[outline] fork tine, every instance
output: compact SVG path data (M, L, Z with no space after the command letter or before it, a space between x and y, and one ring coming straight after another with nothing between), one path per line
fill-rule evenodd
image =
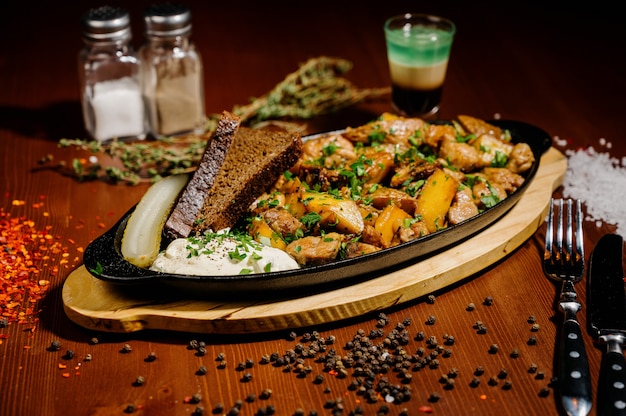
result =
M567 202L566 227L565 236L566 240L565 245L565 257L564 261L568 262L572 261L574 255L573 246L573 235L572 216L573 218L572 211L572 200L568 198Z
M583 220L582 205L580 200L577 200L576 213L576 247L577 255L576 262L580 261L584 263L585 256L584 255Z
M559 199L557 202L557 207L558 211L556 228L556 259L559 264L561 263L563 250L563 200Z
M553 233L554 211L554 199L551 199L550 204L547 220L547 227L545 241L544 261L551 259L553 252Z

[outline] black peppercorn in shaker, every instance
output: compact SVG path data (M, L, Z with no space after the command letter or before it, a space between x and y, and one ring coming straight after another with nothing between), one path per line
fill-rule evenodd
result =
M151 133L157 137L181 134L192 132L201 133L205 126L205 113L202 58L190 38L191 32L191 12L186 6L167 3L150 6L144 14L147 41L140 49L139 54L142 60L143 76L143 92L147 100Z

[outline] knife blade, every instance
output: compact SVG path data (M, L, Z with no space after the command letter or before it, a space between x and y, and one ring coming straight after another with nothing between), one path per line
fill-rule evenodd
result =
M626 297L624 280L623 257L623 238L616 234L607 234L601 238L594 248L590 259L588 283L589 289L587 310L592 334L606 346L602 361L598 389L598 415L626 415L626 362L623 352L623 346L626 341Z

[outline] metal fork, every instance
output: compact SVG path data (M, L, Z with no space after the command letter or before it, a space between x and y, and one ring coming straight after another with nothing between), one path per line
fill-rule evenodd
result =
M574 284L583 278L585 269L581 202L576 200L576 212L573 214L573 201L568 198L566 206L562 199L552 199L549 210L543 261L543 269L545 274L552 279L562 283L559 302L559 308L564 314L563 326L560 341L558 363L559 368L558 375L562 404L568 415L584 416L588 414L592 406L590 375L586 352L582 337L582 332L576 314L581 308L581 304L577 299Z

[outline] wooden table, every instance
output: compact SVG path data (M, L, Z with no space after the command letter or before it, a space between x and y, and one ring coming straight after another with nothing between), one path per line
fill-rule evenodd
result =
M78 17L95 2L89 1L78 7L46 3L34 7L24 2L9 2L0 7L5 20L0 33L4 40L0 53L0 210L51 237L41 243L50 249L35 280L49 280L49 291L41 302L38 322L10 323L0 330L0 415L172 415L207 414L240 414L324 414L404 414L422 414L495 415L560 414L556 383L552 383L555 345L562 317L555 309L556 286L542 274L540 259L545 226L499 262L433 294L394 307L314 327L240 335L162 331L119 333L88 330L72 322L64 313L61 293L65 279L81 265L82 249L110 226L143 195L148 185L129 186L77 181L40 165L38 161L49 154L56 160L71 160L74 151L57 147L58 139L84 137L77 84L76 54L81 45ZM193 38L204 57L207 113L218 113L266 92L308 58L324 55L346 58L355 65L348 76L358 87L383 87L389 84L382 25L387 16L408 11L432 12L451 18L458 27L445 89L441 119L467 113L478 117L522 120L536 125L568 143L560 151L598 145L602 137L612 143L611 156L626 157L621 115L626 91L624 33L615 8L594 2L594 9L497 3L478 6L465 2L445 1L418 7L404 0L368 7L351 2L315 2L305 7L286 2L267 2L246 6L190 1L194 24ZM323 339L328 345L318 354L345 356L347 343L380 328L384 337L403 328L410 334L404 349L414 355L426 342L415 339L419 331L438 338L440 346L451 335L455 341L441 350L438 367L411 372L413 378L400 380L393 368L376 380L405 393L402 403L396 392L379 391L373 400L353 387L354 367L344 376L323 370L325 365L310 357L289 366L262 362L264 357L282 356ZM306 122L309 133L364 123L390 108L387 98ZM602 350L585 336L595 394ZM614 227L585 222L587 254L601 235ZM141 41L141 11L148 3L140 0L128 6L134 18L135 42ZM476 367L485 367L478 386L470 386ZM204 342L204 354L189 346L191 341ZM480 320L489 328L483 335L474 326ZM577 286L581 301L585 301L585 284ZM534 333L528 317L534 316L539 329ZM379 327L380 312L385 314L388 323ZM54 340L62 344L57 352L50 348ZM435 325L425 325L430 316L436 317ZM490 307L482 303L486 297L494 299ZM499 352L489 353L494 343ZM528 371L536 363L537 373ZM534 335L537 344L527 342Z

